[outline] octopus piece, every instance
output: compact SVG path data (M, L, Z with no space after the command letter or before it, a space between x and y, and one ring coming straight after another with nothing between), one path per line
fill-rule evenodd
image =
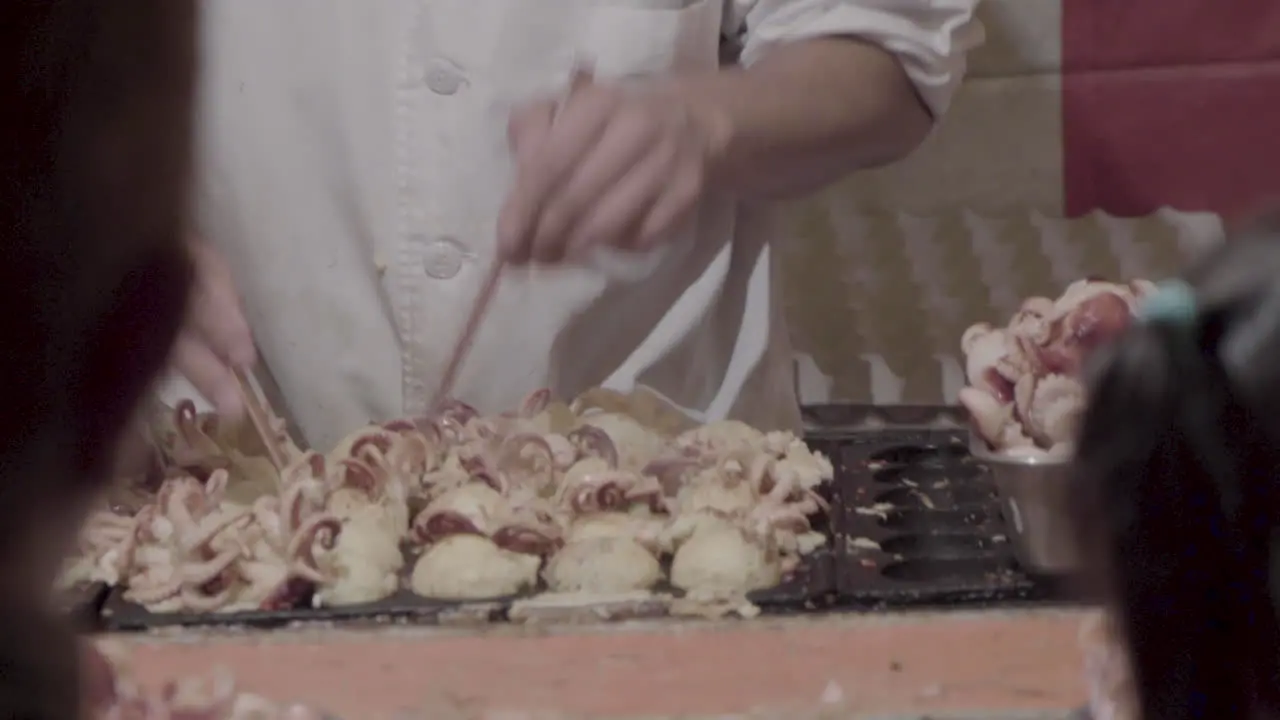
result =
M619 467L621 459L617 445L607 431L593 424L585 424L568 433L565 438L576 451L575 460L594 458L604 461L608 466L615 468ZM625 432L621 435L626 436Z
M453 535L466 534L487 537L500 547L518 553L546 555L556 551L562 542L562 525L550 504L535 497L527 497L522 501L498 494L489 486L477 483L461 487L443 496L422 511L414 521L411 536L418 545L431 546Z
M296 608L310 601L317 589L331 583L332 579L321 566L316 551L333 549L344 528L342 522L334 516L317 512L303 520L298 528L287 536L287 542L282 544L265 532L255 538L247 533L240 539L244 544L244 557L236 566L238 584L234 600L223 611L235 611L251 609L276 610Z
M447 536L462 533L468 533L487 536L492 529L491 524L494 519L505 518L511 514L511 508L507 499L486 483L471 482L449 490L436 499L414 518L410 530L410 538L418 545L429 545Z
M576 464L564 477L555 500L559 506L575 513L590 513L629 509L638 504L659 512L663 506L663 488L657 479L636 472L610 468L605 460L598 458L590 458Z
M1139 280L1124 284L1087 279L1070 284L1059 299L1029 298L1005 327L997 329L984 322L968 328L960 342L966 358L966 374L969 386L960 392L959 401L969 412L976 433L994 450L1027 452L1059 448L1069 443L1082 409L1084 394L1078 375L1088 354L1126 329L1141 300L1155 289L1150 282Z
M971 387L986 393L999 403L1012 401L1013 385L1019 374L1016 370L1010 370L1009 357L1016 357L1017 347L1011 347L1006 330L993 328L987 323L980 323L967 329L962 338L961 346L966 358L966 379Z
M791 571L797 563L798 557L809 554L826 544L827 536L813 530L810 517L828 509L826 502L816 495L811 495L799 500L789 500L778 497L767 497L741 518L756 536L770 536L784 557L783 564L784 571Z
M759 502L765 489L772 489L774 483L770 475L774 462L769 455L741 452L720 459L715 466L703 470L678 492L672 504L676 513L686 519L706 515L736 515L745 514Z
M342 529L334 546L316 553L319 567L328 579L315 594L314 602L317 606L338 607L373 602L386 598L397 590L399 573L405 563L399 544L399 536L388 534L384 525L384 516L373 506L367 506L342 517Z
M678 495L687 484L707 467L709 461L704 458L697 458L681 455L668 455L651 461L642 469L641 474L655 478L663 490L663 494L668 498L672 498Z
M610 462L620 469L638 472L652 461L664 455L668 449L667 439L627 415L618 413L598 413L586 417L572 435L580 444L586 457L599 457ZM597 430L609 439L609 444L605 444L596 434ZM612 445L612 452L607 448Z
M436 415L432 420L439 429L443 440L450 444L456 444L471 440L488 432L488 426L484 424L480 414L474 407L457 400L448 400L442 404Z
M1069 443L1074 440L1085 402L1085 392L1081 383L1074 378L1056 374L1043 376L1025 375L1015 388L1015 404L1024 432L1032 438L1038 447L1051 448L1062 443Z
M834 479L834 469L829 459L820 452L812 450L800 439L790 432L774 432L766 435L766 446L773 455L778 458L771 471L771 476L791 487L812 490Z
M408 530L410 517L409 490L411 480L398 475L393 471L391 462L377 447L370 445L357 450L359 457L343 459L329 476L329 487L327 505L328 511L343 519L357 512L367 511L378 514L385 533L398 538ZM316 461L323 474L322 458Z
M126 581L125 598L155 612L184 610L202 612L292 607L309 595L315 584L326 581L313 556L315 544L330 545L342 528L337 518L324 514L322 486L298 482L286 489L280 497L262 497L249 509L219 501L225 489L225 471L218 471L202 486L192 478L166 482L158 495L156 504L138 514L133 566Z
M553 447L547 436L534 433L521 433L504 438L496 454L495 466L490 470L488 462L482 462L479 467L487 471L488 476L499 478L504 485L524 487L539 495L551 494L564 464L566 454L563 448Z
M548 396L540 411L529 418L528 426L530 431L545 434L552 434L563 435L572 430L579 420L568 404L558 401L550 400L549 391L546 391Z
M475 473L467 468L471 461L465 463L456 451L451 451L436 469L425 474L420 483L411 496L414 501L422 505L428 504L445 493L468 484L480 482L495 488L501 487L497 479L488 477L486 471L482 470L477 478Z
M687 453L697 456L712 456L716 457L747 451L759 451L765 444L765 434L740 421L726 420L708 424L683 433L675 439L675 445Z
M197 412L193 400L183 400L172 410L171 425L161 433L161 447L171 464L204 478L215 469L227 467L229 463L224 449L205 429L213 429L208 420L201 417Z
M170 612L185 609L197 611L214 611L232 600L231 570L241 556L238 548L214 549L212 542L216 535L247 520L247 511L211 512L201 523L185 527L179 524L169 543L151 542L138 547L134 555L136 567L127 581L126 600L140 604L152 612Z
M1055 314L1047 320L1047 333L1042 339L1019 337L1027 354L1036 358L1036 367L1039 372L1077 376L1088 353L1101 344L1117 336L1127 328L1135 310L1136 297L1132 292L1111 283L1081 281L1072 285L1055 305Z
M98 510L91 513L80 531L78 553L70 566L59 577L59 588L66 589L82 583L102 582L110 586L116 586L132 566L134 553L137 547L139 524L137 517L121 515L107 510Z
M358 458L361 448L371 445L383 453L389 452L399 436L396 432L386 429L381 425L369 424L345 436L325 457L326 466L337 467L342 460Z
M495 528L489 538L499 547L512 552L543 557L553 554L563 546L563 534L560 526L555 519L539 512L521 508L512 511L508 517L494 523Z
M383 429L394 434L395 438L385 456L391 474L402 479L410 490L419 488L427 474L439 468L444 460L446 448L442 431L434 422L426 419L400 419L383 424Z

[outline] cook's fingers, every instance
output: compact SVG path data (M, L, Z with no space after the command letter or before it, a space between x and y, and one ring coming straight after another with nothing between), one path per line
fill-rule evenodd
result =
M239 367L248 367L256 363L256 353L251 332L229 266L218 252L198 240L190 245L196 269L196 281L192 295L188 323L196 333L203 336L212 348L226 363Z
M233 371L213 350L204 340L188 331L184 331L178 338L173 354L173 365L207 399L213 404L219 415L238 420L244 413L243 401Z
M654 142L654 129L645 123L620 118L611 124L596 146L581 162L544 209L533 240L535 258L555 254L541 249L559 247L561 255L574 253L569 246L574 240L575 231L598 204L628 182L629 177L638 166L654 164L653 155L659 156L656 161L663 164L670 163L674 156L662 141ZM610 242L610 237L595 237L595 241Z
M662 149L655 149L623 175L590 210L578 225L569 243L569 257L576 261L584 261L591 247L602 245L631 250L636 244L636 234L640 231L642 223L662 195L674 162L674 154Z
M240 301L233 288L227 283L199 286L192 298L192 305L187 324L192 331L203 337L210 347L225 363L238 367L250 367L256 362L256 354L252 333L243 311Z
M510 189L498 216L497 231L500 246L510 261L519 264L529 260L529 249L526 241L536 208L531 205L532 199L520 184L519 169L530 163L545 140L553 122L556 106L554 101L547 100L528 104L513 113L508 125L508 139L516 166L516 184Z
M702 195L705 181L701 169L690 168L671 179L654 205L650 208L635 240L637 249L644 249L654 246L664 234L688 219L697 206L699 199Z
M515 211L511 213L514 222L500 227L505 254L512 260L523 257L526 246L532 259L541 262L555 262L563 256L563 245L548 246L534 243L534 235L542 225L561 226L567 223L560 215L563 209L548 205L582 160L592 151L608 126L616 101L611 94L571 96L561 107L544 139L527 158L520 158L510 199Z

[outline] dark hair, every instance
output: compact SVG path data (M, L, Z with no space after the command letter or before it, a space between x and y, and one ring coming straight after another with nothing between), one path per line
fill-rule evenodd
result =
M1196 298L1194 318L1141 320L1091 358L1087 375L1089 400L1079 433L1077 515L1081 538L1100 569L1121 634L1127 646L1143 717L1153 720L1204 718L1280 718L1280 630L1270 588L1273 528L1280 497L1280 221L1272 220L1215 248L1192 267L1184 278Z
M190 153L195 16L194 0L5 0L0 3L0 344L0 596L0 718L79 719L75 653L66 623L51 616L44 584L83 517L93 493L107 481L119 436L168 353L183 316L191 268L183 246Z

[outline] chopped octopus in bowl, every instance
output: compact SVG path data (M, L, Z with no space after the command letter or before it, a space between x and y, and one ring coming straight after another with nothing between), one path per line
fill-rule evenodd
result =
M970 416L974 432L992 451L1019 457L1038 458L1065 458L1071 455L1076 429L1085 402L1081 371L1088 352L1122 333L1131 322L1141 300L1154 291L1155 285L1145 280L1116 283L1089 278L1072 283L1056 301L1041 297L1028 298L1006 326L999 329L988 323L978 323L965 330L960 343L965 358L967 386L960 391L959 400Z
M674 587L743 594L779 583L826 540L812 522L828 510L818 490L833 476L832 463L790 432L764 432L734 420L698 425L649 397L632 409L624 395L596 389L567 404L539 389L512 411L489 417L460 401L449 401L429 417L400 418L359 427L327 452L303 451L291 442L277 418L278 452L289 464L277 472L264 451L183 402L155 434L167 477L149 502L130 510L104 508L93 514L81 533L80 552L64 573L68 581L90 579L122 587L125 598L156 612L216 612L283 607L356 605L382 600L404 588L421 597L445 600L486 600L547 589L555 593L611 596Z

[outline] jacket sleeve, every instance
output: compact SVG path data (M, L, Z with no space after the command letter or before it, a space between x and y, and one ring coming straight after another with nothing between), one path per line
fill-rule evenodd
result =
M975 16L976 0L726 0L724 34L737 39L742 50L741 61L749 66L774 44L827 36L851 36L873 43L897 56L935 118L943 115L965 72L967 52L984 42L984 29Z

